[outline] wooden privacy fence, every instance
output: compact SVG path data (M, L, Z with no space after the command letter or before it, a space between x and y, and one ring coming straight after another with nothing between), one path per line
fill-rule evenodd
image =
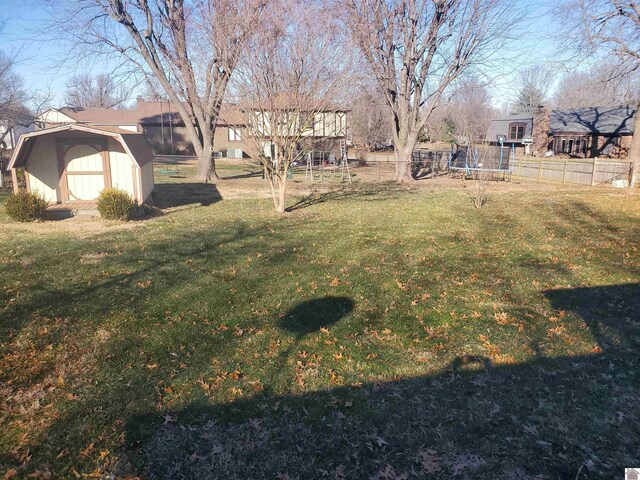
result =
M629 180L632 163L626 160L593 158L589 159L576 159L536 158L529 157L525 158L516 158L513 162L513 176L523 178L529 178L541 181L547 181L568 184L595 185L603 183L610 183L614 180Z

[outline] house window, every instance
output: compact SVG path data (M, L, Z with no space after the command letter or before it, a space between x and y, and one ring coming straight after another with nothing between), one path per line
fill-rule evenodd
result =
M509 140L519 140L523 139L525 131L525 124L520 123L516 124L512 123L509 127Z
M240 129L234 128L229 128L228 131L228 140L231 141L240 141L242 140L241 133Z

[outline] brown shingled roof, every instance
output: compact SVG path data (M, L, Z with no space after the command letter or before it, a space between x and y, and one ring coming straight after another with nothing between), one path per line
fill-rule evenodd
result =
M127 109L119 110L100 107L63 107L58 110L80 123L85 123L95 125L143 125L154 125L167 124L171 122L175 125L184 125L182 119L170 101L147 101L138 99L135 109ZM235 104L222 104L217 124L221 126L231 126L245 125L246 122Z
M58 111L81 123L90 123L96 125L134 125L138 123L135 114L135 110L120 110L101 107L62 107Z
M137 105L137 109L133 111L137 113L137 123L144 125L157 125L163 122L167 123L171 120L174 125L182 125L183 121L173 105L167 101L146 101L139 99ZM217 125L243 125L246 123L234 104L222 104Z

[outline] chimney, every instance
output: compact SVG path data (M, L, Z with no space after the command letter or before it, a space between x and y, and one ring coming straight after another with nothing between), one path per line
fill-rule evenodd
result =
M533 113L533 122L532 135L533 139L532 152L533 156L543 157L549 148L550 138L549 139L550 119L550 112L545 106L538 106Z
M137 105L137 107L140 107L145 101L143 96L139 95L138 95L136 99Z

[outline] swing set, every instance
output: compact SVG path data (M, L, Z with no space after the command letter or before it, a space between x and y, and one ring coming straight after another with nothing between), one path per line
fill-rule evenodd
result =
M305 182L310 182L319 181L323 182L331 179L336 178L343 182L347 182L352 183L352 178L350 173L347 155L346 142L340 141L340 158L338 159L333 153L324 151L310 151L306 156Z

